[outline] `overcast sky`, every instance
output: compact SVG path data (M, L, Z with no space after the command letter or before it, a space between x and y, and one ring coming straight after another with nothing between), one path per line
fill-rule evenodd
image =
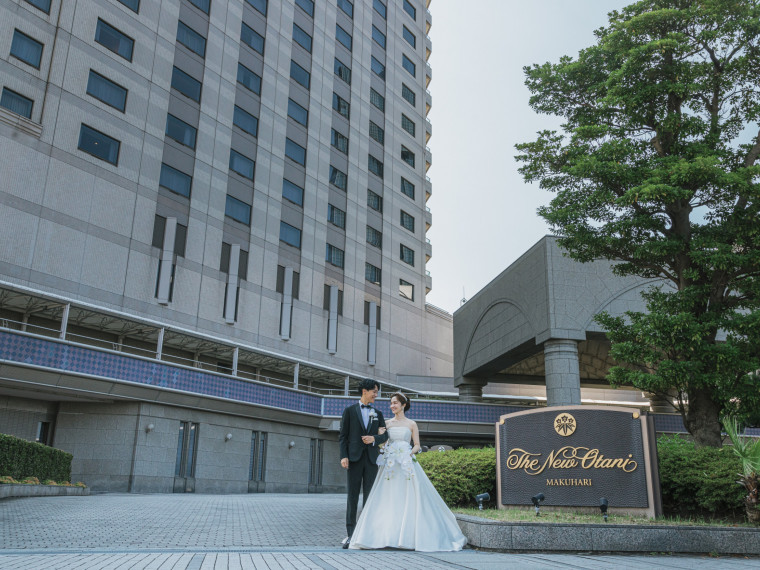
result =
M579 50L594 43L593 31L606 24L608 11L630 4L631 0L434 0L430 7L432 18L431 38L433 48L430 60L433 77L430 86L433 103L430 115L434 133L429 141L434 161L428 173L432 181L433 193L427 205L432 209L433 224L427 235L432 242L433 256L427 266L432 276L433 288L426 301L451 312L459 308L463 294L469 299L549 231L546 225L535 210L549 201L551 195L523 182L517 170L515 143L533 141L538 130L559 127L559 120L535 114L528 105L529 93L524 84L523 66L548 61L556 62L562 55L576 56Z

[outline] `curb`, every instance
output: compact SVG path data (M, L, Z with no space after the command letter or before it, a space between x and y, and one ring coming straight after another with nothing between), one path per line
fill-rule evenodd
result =
M511 522L496 521L465 515L456 515L457 520L470 545L475 547L500 551L583 552L648 552L741 554L760 555L760 528L702 527L648 525L644 526L604 524L574 524Z
M45 485L11 484L0 484L0 499L14 497L64 496L86 496L90 494L90 489L87 487L76 487Z

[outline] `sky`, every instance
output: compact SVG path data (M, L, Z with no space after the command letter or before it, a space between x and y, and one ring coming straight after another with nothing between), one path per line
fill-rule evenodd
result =
M430 4L432 53L430 58L432 106L429 116L433 133L428 145L432 153L432 165L428 172L432 182L432 195L426 206L431 208L433 223L426 236L431 240L433 256L426 266L432 276L433 287L426 301L452 313L459 307L462 297L471 298L550 230L536 212L538 207L549 202L551 194L523 181L517 169L515 144L535 140L538 130L559 128L560 119L536 114L528 104L530 94L524 84L523 67L534 63L555 62L563 55L576 56L579 50L596 42L593 31L606 24L608 12L630 4L632 0L433 0Z

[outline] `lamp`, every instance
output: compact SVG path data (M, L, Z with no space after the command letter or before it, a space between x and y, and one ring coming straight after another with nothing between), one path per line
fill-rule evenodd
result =
M155 427L153 423L149 423L145 428L145 432L148 433L149 433L155 429Z
M608 500L605 498L600 498L599 504L601 512L602 513L604 522L608 522Z
M543 493L539 493L531 498L531 500L535 508L536 513L536 517L540 515L540 504L545 498L544 494Z
M232 435L231 433L227 433L225 436L225 441L228 441L232 439Z
M490 494L486 492L475 496L475 498L478 504L479 508L479 510L483 510L483 502L491 501L490 500Z
M294 441L290 441L288 445L288 448L291 449L296 446Z

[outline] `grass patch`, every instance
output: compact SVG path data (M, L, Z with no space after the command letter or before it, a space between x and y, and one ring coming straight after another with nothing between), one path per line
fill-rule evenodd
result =
M547 524L558 523L587 524L591 523L599 524L604 522L600 514L575 513L564 511L554 511L542 509L541 514L538 518L532 509L528 510L518 509L487 509L481 510L473 508L454 508L453 513L507 522L527 522ZM729 520L723 520L707 519L699 516L687 517L663 517L655 519L610 513L608 517L608 524L637 525L695 526L712 526L757 528L756 526L745 522L737 522Z

